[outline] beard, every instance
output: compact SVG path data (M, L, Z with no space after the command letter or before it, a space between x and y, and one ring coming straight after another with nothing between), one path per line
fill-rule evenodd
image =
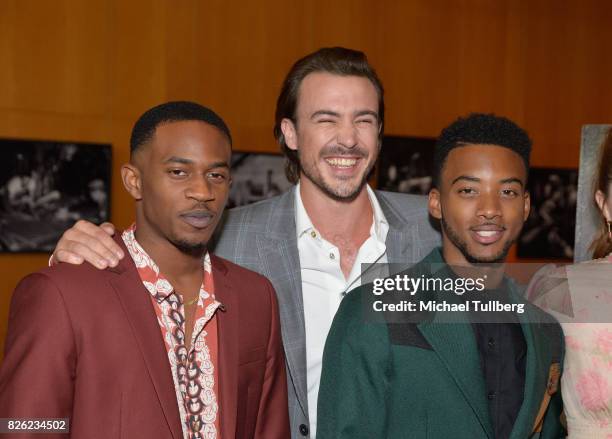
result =
M171 241L171 242L177 249L183 253L193 257L200 257L204 255L207 250L207 246L208 242L191 242L184 240L176 239Z
M326 195L335 201L346 202L350 202L356 199L366 184L369 176L375 164L375 160L371 160L368 164L362 176L354 183L355 179L345 179L338 182L334 181L333 183L327 182L321 173L316 163L308 163L304 161L299 149L298 150L298 155L301 173ZM357 156L363 159L367 158L367 153L357 146L349 150L339 146L335 146L323 149L318 156L320 160L326 155L334 154L339 156L346 155Z
M440 221L445 234L457 249L459 249L467 261L471 264L482 263L495 264L504 262L511 246L513 245L517 238L510 239L505 243L503 248L495 255L487 257L480 257L471 253L467 244L451 226L442 218Z

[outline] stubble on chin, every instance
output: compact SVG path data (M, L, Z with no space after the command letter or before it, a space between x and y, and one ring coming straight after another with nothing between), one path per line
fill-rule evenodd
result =
M208 242L192 242L180 239L176 239L172 241L173 245L181 252L192 257L202 257L207 252Z
M480 257L470 252L467 244L442 218L440 221L445 234L455 247L460 250L467 262L471 264L496 264L504 262L511 247L517 239L510 239L504 246L502 250L495 255L488 257Z
M362 191L367 182L368 177L375 163L371 163L358 181L358 183L351 183L351 179L341 180L339 184L334 185L327 182L317 168L315 164L305 167L301 166L301 175L306 178L327 196L335 201L348 203L354 201Z

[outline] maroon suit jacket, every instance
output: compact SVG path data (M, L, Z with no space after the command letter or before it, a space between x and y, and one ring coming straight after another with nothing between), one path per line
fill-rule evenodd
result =
M70 437L89 439L140 438L179 439L183 437L175 390L166 351L149 293L144 287L125 247L125 257L116 268L99 271L87 263L79 266L63 264L29 275L19 283L12 297L4 359L0 369L0 418L70 418ZM225 311L218 311L219 351L218 361L220 426L222 439L238 438L285 439L290 437L289 430L285 365L281 341L276 297L272 285L265 277L211 255L216 297L225 307ZM29 435L14 435L19 439L25 439Z

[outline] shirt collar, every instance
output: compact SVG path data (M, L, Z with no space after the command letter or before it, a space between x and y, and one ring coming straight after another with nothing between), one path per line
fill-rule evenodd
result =
M373 222L370 231L370 235L376 237L379 241L384 243L389 229L388 223L374 192L369 185L366 185L367 194L371 204L373 212ZM298 240L306 233L316 230L310 219L301 199L300 188L300 182L294 187L295 193L295 212L296 232Z
M145 287L159 303L164 300L175 290L163 275L155 262L142 247L138 242L135 237L136 224L134 223L122 233L122 238L131 257L134 262ZM203 258L203 263L204 271L210 274L212 269L209 252L206 252Z

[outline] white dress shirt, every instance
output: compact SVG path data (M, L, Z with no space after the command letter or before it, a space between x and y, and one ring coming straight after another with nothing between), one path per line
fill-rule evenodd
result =
M317 421L317 400L319 389L324 345L334 317L345 294L360 285L361 263L387 263L385 242L389 227L373 190L367 185L367 191L373 212L373 219L369 237L360 247L353 266L347 280L341 270L339 249L321 236L312 223L302 201L299 184L295 187L296 213L296 228L300 263L305 322L307 369L307 384L308 412L311 438L315 438Z

